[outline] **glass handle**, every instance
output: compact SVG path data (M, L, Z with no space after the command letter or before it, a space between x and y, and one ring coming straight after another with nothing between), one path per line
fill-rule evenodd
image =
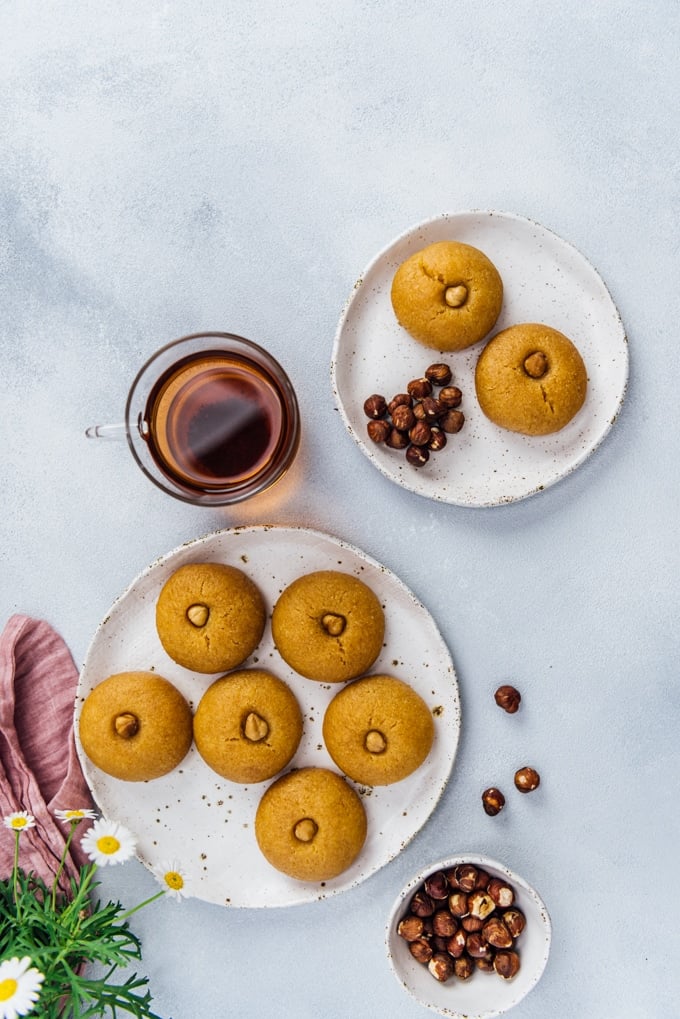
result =
M86 429L85 434L88 438L94 438L117 439L125 438L126 432L126 425L122 423L120 424L98 425L91 426Z

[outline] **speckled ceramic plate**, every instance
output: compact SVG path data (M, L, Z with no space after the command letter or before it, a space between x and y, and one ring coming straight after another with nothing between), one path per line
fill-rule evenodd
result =
M337 327L331 369L333 391L349 432L370 461L391 480L420 495L451 504L476 507L493 506L522 499L552 485L579 466L592 453L612 427L625 396L628 374L628 347L620 316L599 274L573 246L538 224L510 213L472 211L442 215L408 229L375 257L357 282ZM392 278L400 263L427 244L451 238L480 247L496 265L504 282L504 306L492 333L521 322L542 322L567 334L580 350L588 371L589 384L585 406L561 432L545 437L526 437L497 427L484 416L475 397L474 371L484 340L462 352L441 354L418 343L397 323L390 298ZM449 363L463 395L464 428L422 468L411 467L401 453L368 440L362 403L371 393L382 393L388 400L437 359Z
M409 881L394 904L386 927L386 944L389 962L401 986L422 1005L450 1019L494 1019L518 1004L532 989L542 976L549 957L552 933L552 925L546 907L538 893L520 876L503 864L485 856L461 853L425 867ZM515 892L515 905L525 914L526 926L516 943L521 965L518 974L510 980L504 980L496 975L476 972L467 980L454 979L441 983L432 977L426 965L417 962L410 953L407 943L396 933L399 922L407 912L412 894L430 874L440 870L447 871L462 863L469 863L510 884Z
M139 858L150 868L169 860L178 859L188 878L188 888L195 897L220 904L255 907L282 906L315 900L354 887L395 857L417 832L434 809L448 780L458 743L460 720L458 685L450 654L429 612L394 574L359 550L333 537L306 529L261 526L223 530L188 543L160 558L139 575L117 600L95 633L82 670L75 709L76 725L84 698L96 684L114 672L153 669L174 683L195 708L214 677L197 675L173 663L161 646L155 630L155 604L162 585L174 570L188 562L217 561L240 567L257 583L271 609L281 591L299 575L319 569L336 569L358 576L374 590L386 610L385 646L371 672L387 672L410 683L432 708L436 731L434 747L424 764L410 777L392 786L369 788L355 786L362 796L368 819L368 838L356 863L337 879L318 884L293 881L272 868L258 851L253 825L256 808L269 782L244 786L228 782L208 768L193 746L179 768L158 780L140 783L120 782L97 769L77 746L87 780L104 815L127 825L137 836ZM304 679L287 667L274 649L269 624L259 648L243 665L267 668L292 686L304 715L304 735L291 767L315 765L336 769L322 742L324 709L343 684L327 685Z

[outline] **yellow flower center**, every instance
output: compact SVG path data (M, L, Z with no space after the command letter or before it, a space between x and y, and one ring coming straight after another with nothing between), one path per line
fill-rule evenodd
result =
M97 841L97 847L100 852L106 855L114 855L121 847L120 843L114 836L108 835L100 837Z
M80 810L70 810L66 812L66 818L70 820L83 818L83 812Z
M169 887L174 890L181 890L184 885L184 881L180 873L173 871L168 871L165 875L165 881L168 886Z
M18 988L18 984L16 980L12 978L7 978L7 979L0 981L0 1002L4 1002L10 1000L15 994Z
M27 823L27 819L23 817L19 817L12 820L12 827L15 829L23 829Z

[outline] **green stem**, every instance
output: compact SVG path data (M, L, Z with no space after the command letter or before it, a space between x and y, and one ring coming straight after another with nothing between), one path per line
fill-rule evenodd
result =
M118 917L118 921L123 921L125 920L139 910L165 895L165 891L162 889L152 896L143 901L136 906L129 909L123 913Z
M64 867L65 863L77 824L79 823L79 819L75 820L71 820L69 833L63 851L58 869L55 876L52 887L51 902L53 911L55 910L57 886Z
M18 895L18 870L19 844L20 832L15 829L15 844L13 870L13 891L16 913L17 921L20 922L20 907Z

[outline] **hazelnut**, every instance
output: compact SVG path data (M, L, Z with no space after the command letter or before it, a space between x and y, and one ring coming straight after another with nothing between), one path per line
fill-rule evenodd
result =
M209 617L209 607L203 604L198 603L190 606L186 611L186 615L190 623L196 627L201 628L206 625Z
M496 704L508 713L514 713L518 710L521 700L521 695L517 689L511 685L502 685L495 692L494 697Z
M387 446L394 449L404 449L408 447L409 443L408 435L404 432L402 432L395 428L392 428L386 440L385 441Z
M446 949L453 958L458 958L463 955L466 946L467 934L461 927L452 936L447 939L446 945Z
M318 831L318 826L314 820L306 817L298 821L293 828L295 838L302 842L307 843L312 841Z
M523 363L524 371L532 378L539 379L545 375L549 366L547 356L541 351L536 351L526 357Z
M346 626L346 620L344 616L333 613L325 613L321 620L321 625L328 635L335 637L339 636L343 633Z
M520 968L520 962L518 954L511 950L503 950L496 953L494 961L494 968L497 974L504 979L511 979L516 975Z
M414 379L407 384L407 391L413 398L418 399L430 396L432 392L432 384L428 378L424 377L422 378Z
M410 953L419 963L427 963L432 958L433 950L428 940L424 938L420 938L408 944Z
M412 407L412 397L407 393L397 393L388 404L387 411L392 416L397 406L405 406Z
M446 386L451 381L452 375L450 367L444 363L434 363L427 368L425 372L425 376L432 384L440 386Z
M400 937L409 942L415 941L422 936L424 927L422 918L411 915L401 920L397 928L397 932Z
M505 798L502 792L498 789L494 787L488 787L482 794L482 801L485 812L490 816L496 816L503 808L505 804Z
M526 766L516 772L514 778L514 782L517 789L523 793L528 793L535 790L540 785L540 775L534 768Z
M484 924L484 920L477 916L473 916L471 913L461 919L461 926L467 933L480 932Z
M419 889L414 895L411 900L410 909L413 914L420 917L431 917L435 910L435 906L432 899L423 889Z
M426 879L424 885L425 891L432 899L439 900L447 899L449 890L446 875L441 871L437 871L432 874Z
M428 970L438 981L443 982L447 981L454 974L454 961L449 955L443 952L439 952L434 954L428 963Z
M460 890L456 890L449 895L448 904L450 912L455 916L460 917L466 916L469 912L468 899L468 895Z
M114 720L114 728L117 735L124 739L129 739L135 736L139 730L139 720L132 712L124 712L117 715Z
M376 443L381 443L385 442L391 431L391 426L386 420L372 420L367 423L367 432L370 439Z
M494 956L489 952L489 956L478 958L474 960L475 968L483 972L494 973Z
M447 287L444 293L444 298L445 302L449 307L456 308L463 306L467 300L468 290L466 286L462 284L452 285Z
M254 712L250 712L245 719L243 727L243 733L246 739L252 742L259 742L265 739L269 732L269 726L266 720Z
M481 869L477 871L478 873L477 879L475 885L475 890L484 890L486 889L491 878L491 875L487 872Z
M408 431L415 423L415 417L411 407L403 404L396 407L392 413L392 426L400 431Z
M524 915L518 908L511 908L502 913L502 919L512 938L517 938L522 932L526 925L526 920Z
M413 414L417 421L422 421L426 420L426 413L422 402L418 402L414 403L413 408Z
M433 427L430 431L430 440L428 444L428 449L432 451L439 451L445 447L447 443L446 435L441 428Z
M454 960L454 971L455 975L458 979L465 980L470 978L474 971L475 965L469 956L463 956Z
M367 731L364 742L365 749L370 753L375 754L381 754L387 749L387 741L383 733L375 729Z
M513 938L502 919L498 915L488 919L484 925L482 933L487 943L493 947L501 949L510 948L513 943Z
M458 925L452 914L445 909L440 909L435 912L432 918L433 932L436 936L447 938L451 937L458 929Z
M487 893L497 905L503 908L508 908L514 903L514 891L507 883L498 878L492 878L487 887Z
M438 396L439 401L444 408L456 408L462 403L462 391L457 386L445 386L440 392Z
M412 466L419 467L424 466L429 460L429 451L426 447L412 444L408 446L406 453L406 459Z
M454 879L456 884L459 889L465 892L470 892L474 890L475 885L478 874L477 868L471 864L461 864L456 867L454 871Z
M446 946L448 942L448 939L444 937L432 934L431 942L434 951L439 952L446 952Z
M384 397L379 394L373 394L366 399L363 406L364 412L367 417L375 420L384 417L387 411L387 403Z
M480 918L483 920L487 917L494 911L496 904L492 898L485 892L481 890L477 890L472 892L469 897L469 902L470 914L475 917Z
M468 934L466 941L466 950L469 956L473 958L482 958L486 956L488 952L488 946L481 933L482 932L473 932Z
M426 397L421 402L421 406L425 415L425 419L431 422L436 421L444 413L446 409L439 399L432 397Z
M452 434L458 433L463 427L465 420L464 414L457 410L449 410L439 418L439 426L446 432Z
M430 442L432 435L431 427L424 421L417 421L409 431L409 438L412 443L417 446L427 446Z

